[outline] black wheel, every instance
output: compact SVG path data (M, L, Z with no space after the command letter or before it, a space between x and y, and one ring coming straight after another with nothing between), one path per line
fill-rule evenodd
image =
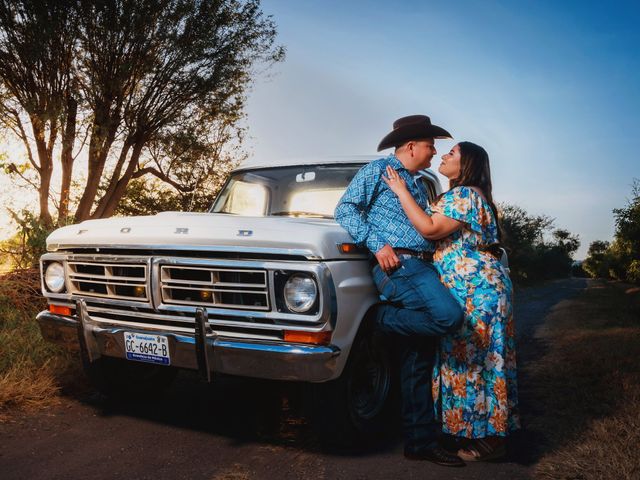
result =
M84 362L84 369L93 386L106 396L115 398L130 397L138 398L156 395L169 387L173 381L177 373L175 368L129 361L121 359L108 357L103 357L92 363Z
M392 373L388 350L381 338L368 334L363 334L357 338L351 350L347 364L340 378L329 383L313 385L313 421L324 444L339 446L353 446L358 444L375 442L387 429L389 416L392 379Z

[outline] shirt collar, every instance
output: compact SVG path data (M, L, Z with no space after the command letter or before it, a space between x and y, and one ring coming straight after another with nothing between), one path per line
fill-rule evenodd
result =
M390 154L387 158L388 162L393 169L398 170L404 170L408 172L406 168L395 155L396 154Z

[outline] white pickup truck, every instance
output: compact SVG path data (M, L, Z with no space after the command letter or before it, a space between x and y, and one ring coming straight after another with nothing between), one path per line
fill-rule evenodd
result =
M381 300L370 276L370 258L333 219L334 207L354 175L370 158L353 158L344 160L245 168L234 171L207 213L164 212L154 216L115 218L87 221L55 230L47 239L48 253L41 257L42 289L50 307L36 317L46 340L80 349L86 372L97 387L109 395L152 394L169 383L178 369L198 370L208 382L218 373L259 378L310 382L317 425L344 440L377 432L383 427L392 374L385 346L372 334L370 318ZM433 199L442 189L433 172L421 171L418 176Z

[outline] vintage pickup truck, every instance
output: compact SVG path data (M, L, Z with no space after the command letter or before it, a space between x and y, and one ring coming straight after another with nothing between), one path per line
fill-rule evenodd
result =
M392 376L386 345L372 333L370 318L381 300L370 276L370 258L333 219L334 207L354 175L370 158L349 159L262 167L241 168L233 172L207 213L164 212L153 216L91 220L58 229L47 238L47 253L41 257L42 289L50 307L37 316L44 339L80 349L84 367L94 384L106 394L131 395L152 395L170 382L178 369L198 370L208 382L217 374L309 382L317 425L344 440L377 432L384 424ZM436 176L431 171L421 171L415 181L424 182L431 198L442 191Z

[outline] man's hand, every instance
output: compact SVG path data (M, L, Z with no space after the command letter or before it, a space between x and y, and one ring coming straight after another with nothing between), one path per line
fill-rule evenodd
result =
M374 254L381 268L385 273L389 274L400 266L400 261L390 245L387 244Z

